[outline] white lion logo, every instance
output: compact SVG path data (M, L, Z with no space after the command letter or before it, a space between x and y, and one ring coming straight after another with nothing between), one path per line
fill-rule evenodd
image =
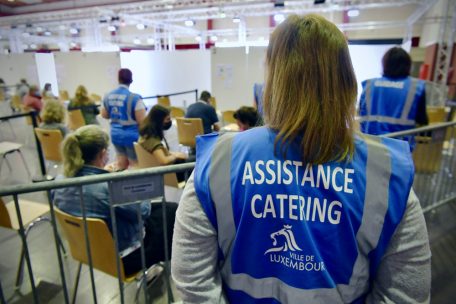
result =
M277 246L277 241L276 237L281 236L285 237L285 242L283 246L270 248L263 254L271 253L269 252L289 251L287 250L294 251L302 251L302 250L297 244L292 231L291 230L292 226L290 225L284 225L284 228L279 230L279 231L272 233L270 236L273 241L273 246Z

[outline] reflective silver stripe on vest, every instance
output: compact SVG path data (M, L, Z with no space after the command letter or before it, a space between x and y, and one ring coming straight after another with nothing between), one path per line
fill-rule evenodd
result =
M372 99L371 92L372 80L368 80L366 83L366 89L365 87L366 93L365 92L366 106L366 110L368 117L371 113L371 109Z
M123 125L136 125L137 123L133 118L131 115L132 114L132 110L134 94L132 93L130 93L127 102L127 114L128 120L126 121L121 121L120 123Z
M358 118L360 122L374 122L387 123L405 126L415 126L415 120L408 119L409 113L414 101L417 89L419 82L415 79L411 79L411 81L406 100L400 118L396 118L383 115L371 115L372 100L371 89L372 81L368 80L366 83L366 95L365 93L367 115Z
M405 105L404 106L401 117L401 119L406 120L410 112L413 102L414 101L418 85L418 82L414 79L410 79L410 84L408 93Z
M266 298L274 298L281 302L298 303L306 302L319 303L335 303L350 302L355 300L367 292L369 285L369 262L366 255L377 246L382 230L385 216L388 208L389 186L391 171L391 161L388 149L377 138L368 136L363 137L367 145L366 184L366 189L363 214L360 227L356 236L358 247L358 255L354 264L353 272L348 285L340 284L333 288L310 289L306 290L293 287L274 277L256 279L247 274L232 274L231 269L232 243L235 237L236 231L233 212L231 194L231 179L230 172L233 134L226 134L218 139L213 152L209 177L211 195L215 205L218 228L218 235L219 245L224 255L225 259L221 267L222 278L229 288L242 291L257 299Z
M367 115L369 116L365 116L359 117L359 121L362 122L368 122L372 121L399 125L408 126L415 126L415 121L413 120L398 118L391 117L378 115Z

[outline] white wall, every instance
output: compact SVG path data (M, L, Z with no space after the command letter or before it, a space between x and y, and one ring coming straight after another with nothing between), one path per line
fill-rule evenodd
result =
M84 85L87 89L89 93L95 93L102 96L117 87L117 73L120 68L120 58L119 53L113 52L94 53L72 52L65 53L57 52L54 55L59 89L68 91L71 98L74 94L75 90L79 85Z
M0 55L0 77L4 80L7 85L13 85L18 83L21 78L26 78L29 84L39 85L39 81L37 69L35 59L35 55L32 53L24 53L22 54L18 54Z
M173 93L198 89L199 93L203 90L211 90L211 76L210 72L211 60L210 50L189 50L172 52L164 51L139 51L123 52L120 56L122 68L128 68L132 70L133 74L133 82L130 88L134 92L138 93L144 97L159 95L164 95ZM171 98L171 104L175 106L184 106L184 99L187 106L195 101L195 93L190 94L180 95ZM152 105L156 103L156 99L145 101L148 106Z
M57 78L55 65L54 56L52 53L36 53L35 56L36 64L38 75L40 88L43 89L46 83L50 83L52 88L52 92L54 96L59 96L59 91Z
M216 48L212 50L212 62L211 66L212 88L213 94L216 98L217 102L217 106L219 110L235 110L244 105L253 106L253 84L257 82L261 84L264 80L264 61L266 48L262 47L249 47L249 54L246 54L246 49L242 47L240 48Z
M211 74L213 95L217 98L217 105L220 110L234 110L244 105L253 105L253 85L255 82L262 83L264 80L264 62L266 47L250 47L249 54L246 54L245 48L240 48L218 48L213 50ZM362 92L361 81L382 75L381 59L386 51L394 45L349 45L349 49L358 83L358 97Z

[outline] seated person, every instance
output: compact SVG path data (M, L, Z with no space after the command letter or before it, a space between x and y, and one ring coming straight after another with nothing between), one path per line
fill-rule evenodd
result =
M40 128L45 129L57 129L61 131L63 137L65 137L68 132L67 127L63 124L65 113L64 108L62 104L57 100L53 99L48 99L45 103L43 110L41 114L42 123L40 124Z
M40 93L38 87L34 85L31 85L29 89L27 94L23 97L22 102L24 106L29 108L35 111L39 114L43 107L43 103L41 99Z
M87 89L81 85L77 87L74 98L71 99L68 108L69 111L77 109L80 109L84 118L86 124L98 124L96 117L100 112L98 108L94 102L89 99Z
M218 118L215 109L209 103L211 95L208 91L202 91L200 98L196 103L190 105L187 110L185 117L188 118L201 118L203 124L204 134L212 133L214 131L219 131L220 128L218 124Z
M52 98L52 99L56 98L53 93L52 90L52 85L50 83L46 83L42 91L41 96L43 99L47 99Z
M185 153L169 151L169 147L164 136L164 130L169 130L172 125L169 109L161 105L154 105L151 109L146 117L141 124L139 130L140 137L138 142L144 149L153 154L161 166L193 161L195 160L194 156L189 158ZM185 180L185 176L184 172L177 172L177 177L179 182Z
M132 204L115 207L119 251L122 259L126 276L131 275L141 270L140 235L144 237L145 258L147 267L164 260L164 246L162 212L161 204L155 204L145 201L140 204L140 209L144 223L144 227L138 226L137 206ZM68 178L110 173L103 169L108 160L109 135L98 126L94 125L88 125L80 128L67 136L63 144L64 175ZM87 217L103 219L112 231L112 224L110 209L110 199L108 183L100 183L82 186L83 200L85 204ZM63 211L74 216L82 216L80 201L79 187L70 187L53 190L53 199L56 206ZM177 204L173 203L167 203L167 226L169 250L171 250L171 245L175 215Z
M244 131L254 127L258 125L259 120L259 116L257 111L255 108L251 107L244 106L240 108L234 113L234 117L238 126L240 131Z

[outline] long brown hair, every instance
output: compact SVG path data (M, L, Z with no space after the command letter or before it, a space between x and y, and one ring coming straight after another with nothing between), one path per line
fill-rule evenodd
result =
M311 163L322 163L334 160L341 160L353 155L354 147L354 116L357 91L357 85L345 37L335 25L320 16L313 14L305 16L290 15L271 35L266 57L267 68L266 83L264 95L264 109L265 119L270 128L278 131L274 146L285 156L289 147L295 140L299 140L303 161Z

